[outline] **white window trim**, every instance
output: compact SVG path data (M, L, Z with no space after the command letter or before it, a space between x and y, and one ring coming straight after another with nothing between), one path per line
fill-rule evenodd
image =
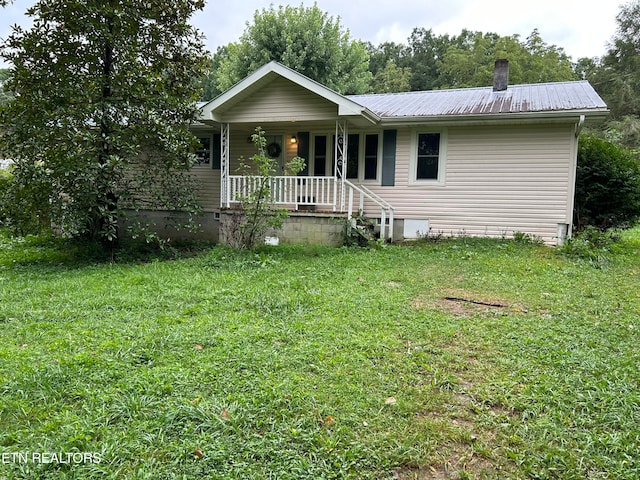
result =
M409 167L409 185L414 186L445 186L445 175L447 154L448 132L447 128L421 128L419 129L413 129L411 133ZM419 134L427 134L430 133L439 133L440 137L438 167L438 179L416 179L418 150L417 141Z

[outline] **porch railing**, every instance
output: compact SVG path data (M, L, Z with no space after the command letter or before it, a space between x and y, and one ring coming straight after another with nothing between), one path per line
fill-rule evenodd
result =
M270 192L270 203L284 205L291 205L297 210L299 206L316 206L333 207L335 202L334 194L336 181L333 177L287 176L273 176L268 179ZM263 178L258 176L246 176L230 175L226 202L228 208L233 203L238 203L258 189Z
M270 203L291 207L297 211L301 206L316 206L330 208L334 211L346 212L350 220L359 211L364 211L365 200L376 205L380 210L380 238L393 240L393 231L394 209L389 203L363 185L356 185L347 180L341 181L335 177L307 176L274 176L269 178ZM241 202L259 188L263 177L251 176L229 175L225 202L228 209L232 204ZM346 204L338 205L338 199L346 197ZM357 195L358 208L353 204ZM343 187L345 195L342 195Z

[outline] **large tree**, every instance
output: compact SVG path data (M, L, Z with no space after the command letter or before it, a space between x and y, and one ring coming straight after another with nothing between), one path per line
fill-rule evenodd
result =
M0 119L0 154L15 161L13 173L18 186L48 194L52 223L68 234L114 242L119 235L118 227L127 211L148 208L161 208L172 210L196 208L188 181L194 139L187 126L197 117L198 81L205 72L206 59L198 32L188 22L190 16L205 5L202 0L41 0L26 12L34 21L29 31L17 27L1 46L0 53L11 66L11 77L6 85L14 97L3 109Z
M635 0L627 4L621 6L620 11L616 18L617 24L617 30L609 45L607 52L601 59L600 68L593 70L589 78L594 84L609 106L615 119L619 119L627 115L640 116L640 0Z
M368 91L372 76L368 69L368 56L365 43L351 39L349 31L342 28L339 19L335 19L321 10L315 4L311 7L279 6L277 10L273 6L254 13L253 23L248 24L238 43L232 43L226 46L226 57L222 59L216 72L219 90L225 90L267 62L275 60L341 93L348 94L364 93Z
M442 61L452 40L448 35L435 35L431 29L419 28L414 28L408 40L408 46L398 65L412 70L412 76L410 82L411 86L411 90L418 91L442 88L448 88L449 86L443 83L441 68Z
M439 62L439 69L442 75L441 80L444 87L473 87L491 85L493 77L494 61L499 58L508 58L510 67L510 83L534 83L572 80L576 77L570 60L562 48L546 44L541 38L537 30L533 31L525 41L521 41L518 35L503 36L493 33L486 33L463 30L459 36L453 38L451 45Z

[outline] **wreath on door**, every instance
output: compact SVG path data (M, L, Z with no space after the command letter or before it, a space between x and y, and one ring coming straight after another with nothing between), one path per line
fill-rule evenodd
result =
M279 157L282 149L280 145L275 142L273 142L268 145L266 149L268 156L272 158L276 158Z

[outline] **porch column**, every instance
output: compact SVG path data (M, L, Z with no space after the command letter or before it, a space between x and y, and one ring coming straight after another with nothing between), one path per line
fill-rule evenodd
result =
M220 200L220 204L221 208L230 208L229 183L229 142L229 124L224 122L221 126L221 169Z
M334 169L335 173L334 178L335 185L334 192L334 211L336 210L337 200L337 195L338 185L340 188L340 210L344 212L345 206L345 184L347 168L348 129L346 120L338 119L336 121L336 137L334 157Z

